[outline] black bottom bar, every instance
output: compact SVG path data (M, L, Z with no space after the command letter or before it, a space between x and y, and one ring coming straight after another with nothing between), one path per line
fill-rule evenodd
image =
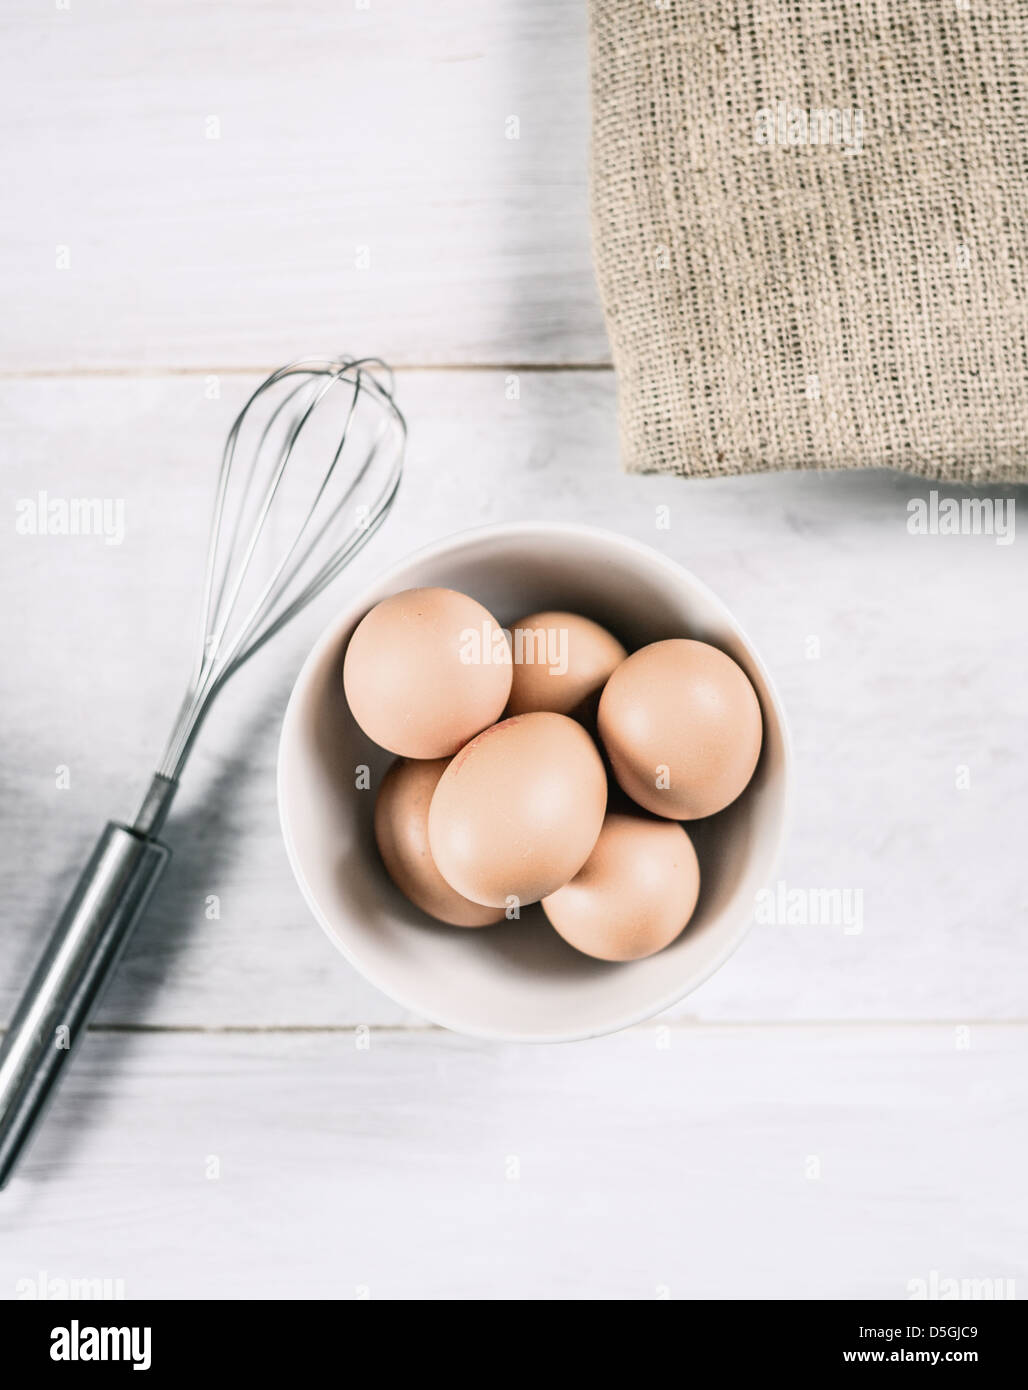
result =
M467 1377L466 1345L442 1324L425 1337L424 1332L400 1333L397 1323L378 1324L374 1306L326 1303L82 1301L10 1302L0 1306L0 1341L8 1365L20 1367L20 1384L31 1384L38 1373L74 1381L83 1376L122 1374L183 1386L183 1377L200 1372L267 1379L281 1372L295 1384L298 1372L332 1380L353 1378L355 1352L362 1367L377 1347L387 1353L382 1372L393 1379L402 1365L402 1349L416 1346L430 1357L410 1364L413 1372L441 1371L440 1352L448 1346ZM986 1370L993 1376L1022 1360L1024 1341L1023 1303L963 1300L948 1302L695 1302L648 1315L646 1329L655 1332L663 1366L674 1336L692 1366L723 1376L748 1370L785 1377L797 1370L861 1376L898 1366L964 1373ZM479 1348L482 1336L493 1338L506 1380L521 1356L526 1375L535 1377L551 1358L544 1351L556 1329L539 1330L542 1342L519 1319L502 1330L490 1321L468 1335ZM595 1327L580 1339L562 1336L564 1367L581 1356L581 1369L593 1363L599 1346L635 1360L641 1350L633 1327L625 1326L626 1309L598 1343ZM635 1372L650 1380L656 1367L648 1354Z

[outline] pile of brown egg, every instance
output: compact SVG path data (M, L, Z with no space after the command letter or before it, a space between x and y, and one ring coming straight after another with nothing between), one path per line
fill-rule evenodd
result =
M405 590L378 603L357 626L346 649L343 678L350 711L365 735L398 757L379 786L375 810L375 837L386 870L400 891L424 913L451 926L480 927L520 915L520 908L537 900L556 931L577 950L605 961L630 961L650 955L672 942L690 922L700 891L700 871L693 843L682 824L722 811L744 791L757 765L763 733L759 702L749 679L737 663L713 645L675 636L629 653L614 636L589 618L563 611L534 612L503 630L489 611L466 594L440 587Z

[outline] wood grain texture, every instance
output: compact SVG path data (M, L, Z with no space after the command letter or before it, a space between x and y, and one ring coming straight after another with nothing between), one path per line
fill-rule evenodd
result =
M274 766L280 714L299 663L339 598L424 542L477 522L525 519L575 520L608 526L648 542L698 572L742 619L777 679L792 723L799 772L795 821L780 877L792 888L849 888L863 893L859 932L841 926L757 925L739 954L676 1012L702 1020L1007 1019L1023 1017L1024 892L1017 879L1028 775L1018 754L1028 673L1025 549L984 536L912 537L906 529L908 499L925 491L897 475L788 475L699 483L621 476L616 465L614 380L601 372L402 372L397 389L412 426L407 475L393 516L339 587L241 674L204 731L166 836L176 849L172 869L103 1009L104 1021L167 1026L408 1024L414 1021L359 979L311 922L287 866L276 820ZM0 927L0 1019L6 1019L46 931L104 819L131 814L176 708L188 661L214 468L223 433L251 381L224 376L216 400L204 375L24 381L0 384L3 447L0 641L17 658L0 664L4 923ZM111 497L125 502L126 539L16 535L17 502L46 488L52 497ZM70 769L71 787L56 789L57 766ZM208 897L218 895L220 917L208 919ZM669 529L657 529L659 507L669 508Z
M213 3L159 0L142 8L124 0L75 0L69 9L12 0L0 16L0 103L5 127L4 180L12 215L0 227L0 311L9 329L0 348L0 370L165 365L277 365L318 345L379 353L396 362L606 361L607 351L589 253L586 190L588 111L585 7L577 0L495 0L491 3L327 0Z
M1023 1155L1028 1129L1024 1092L1025 1028L973 1029L963 1048L952 1028L689 1028L635 1030L599 1042L560 1047L487 1046L450 1035L371 1032L365 1051L347 1034L252 1036L95 1036L89 1040L43 1135L0 1205L0 1296L16 1297L21 1280L122 1278L127 1297L550 1298L907 1298L909 1280L940 1277L1012 1279L1021 1295L1027 1277Z

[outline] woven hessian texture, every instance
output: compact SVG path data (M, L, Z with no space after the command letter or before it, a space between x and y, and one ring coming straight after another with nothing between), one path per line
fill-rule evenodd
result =
M975 482L1024 480L1028 433L1028 108L1028 3L1024 0L591 0L593 239L600 287L618 380L623 460L628 471L706 476L798 468L893 467L930 478Z

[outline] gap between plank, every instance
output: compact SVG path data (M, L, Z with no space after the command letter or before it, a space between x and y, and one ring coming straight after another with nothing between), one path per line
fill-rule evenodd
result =
M997 1029L1028 1029L1028 1019L953 1018L920 1020L908 1019L881 1020L867 1019L842 1020L708 1021L689 1019L654 1020L634 1025L618 1032L639 1032L658 1027L681 1031L758 1031L847 1030L913 1029L967 1027ZM463 1035L434 1024L366 1024L357 1022L343 1025L159 1025L123 1023L91 1025L86 1032L96 1034L212 1035L309 1035L322 1034L345 1035L365 1026L378 1033ZM0 1029L0 1037L4 1036L6 1029Z
M273 366L259 364L226 366L185 366L159 365L68 368L31 368L12 370L0 369L0 381L91 379L116 379L209 376L265 376L281 367L281 363ZM610 361L549 363L541 362L500 362L490 363L477 362L409 363L391 362L387 364L395 373L433 372L456 373L513 372L530 373L567 372L571 373L598 372L613 373L613 365Z

